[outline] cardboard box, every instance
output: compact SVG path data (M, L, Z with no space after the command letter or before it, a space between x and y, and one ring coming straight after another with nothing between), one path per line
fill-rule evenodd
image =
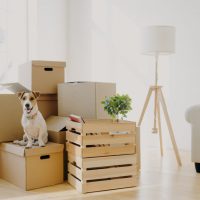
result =
M17 96L18 95L12 94L0 94L0 111L1 109L0 116L0 143L5 142L22 139L24 133L23 128L21 124L21 120L23 112L22 111L22 107L20 101ZM41 96L38 101L38 106L40 111L45 119L49 117L51 115L57 115L57 96L55 95L41 95Z
M50 116L50 117L46 119L46 122L49 135L49 141L61 144L65 144L66 142L66 123L67 117L54 116Z
M46 119L50 116L53 115L57 115L58 113L57 99L57 95L50 94L46 95L42 94L39 98L37 102L38 102L38 106L39 110L42 114L44 118L45 119Z
M67 118L66 117L54 116L50 116L50 117L46 119L47 126L48 132L48 138L50 142L52 142L62 144L64 145L63 157L64 163L64 180L67 179L67 160L66 143L66 122Z
M16 94L0 94L0 111L1 109L0 116L0 142L12 141L18 139L22 139L23 133L23 129L21 125L22 110L20 102Z
M73 114L81 116L85 118L92 119L101 119L110 118L108 114L104 111L103 105L101 103L102 100L104 100L106 96L112 96L116 94L116 84L114 83L108 83L86 82L76 82L72 83L73 82L69 83L58 84L58 115L61 116L68 116L71 114Z
M25 190L29 190L58 184L63 182L63 145L59 144L52 143L48 143L46 147L36 147L28 149L11 143L2 143L0 146L0 171L1 177L9 182L14 184L24 189Z
M34 91L38 91L43 94L56 94L57 92L57 84L59 83L63 83L65 78L64 76L65 74L64 70L67 63L63 62L51 61L31 61L20 66L19 69L19 82L24 86L30 90Z
M52 115L57 115L58 111L57 107L57 94L40 94L40 96L38 100L37 101L39 109L45 119ZM9 91L16 94L18 92L23 92L21 91L29 92L31 91L19 83L17 82L13 82L15 83L10 83L0 84L0 86ZM15 95L16 97L18 96L16 95ZM18 101L19 103L19 100Z

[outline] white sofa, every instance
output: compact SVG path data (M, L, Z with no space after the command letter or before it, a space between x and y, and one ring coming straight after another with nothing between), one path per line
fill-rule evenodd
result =
M192 138L191 155L191 160L195 163L195 167L197 172L200 173L200 105L196 105L187 109L186 114L185 112L185 117L187 121L191 124L192 134Z

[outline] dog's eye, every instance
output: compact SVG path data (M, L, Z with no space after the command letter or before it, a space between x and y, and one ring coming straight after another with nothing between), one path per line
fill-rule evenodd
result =
M33 101L35 99L32 97L31 96L30 101Z
M26 99L26 97L22 97L24 98L21 100L25 101Z

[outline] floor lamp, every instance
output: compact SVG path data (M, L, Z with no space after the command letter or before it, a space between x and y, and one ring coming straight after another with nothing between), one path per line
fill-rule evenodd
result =
M175 139L173 130L169 116L165 100L163 94L162 90L162 86L158 85L158 60L160 55L167 55L171 54L175 52L175 27L169 26L150 26L143 29L143 40L142 53L146 55L150 55L154 56L155 60L155 85L151 86L150 86L144 105L138 124L139 128L141 124L147 107L150 99L154 91L154 123L153 127L152 132L155 133L159 132L160 142L160 147L161 155L163 155L162 132L161 126L160 111L160 107L161 105L163 111L172 144L175 154L178 165L181 166L181 161L177 145Z

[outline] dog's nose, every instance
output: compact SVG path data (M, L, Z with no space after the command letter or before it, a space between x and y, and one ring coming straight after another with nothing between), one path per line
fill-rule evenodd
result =
M28 108L31 106L27 103L26 105L25 103L25 107Z

